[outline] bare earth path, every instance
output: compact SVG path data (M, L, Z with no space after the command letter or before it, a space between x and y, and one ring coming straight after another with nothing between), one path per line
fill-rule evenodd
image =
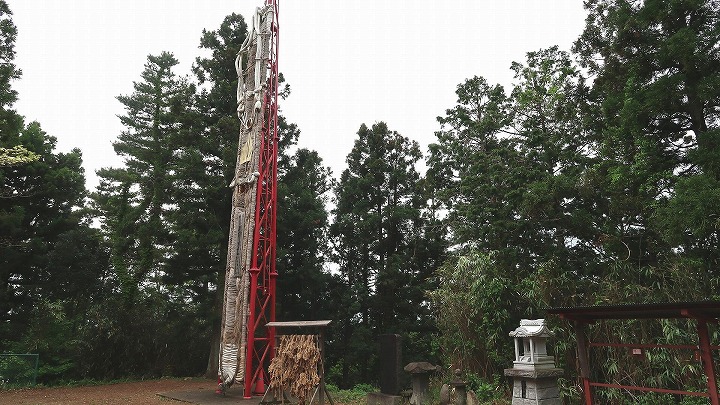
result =
M212 380L192 378L194 379L164 379L94 386L37 388L6 391L0 391L0 404L19 405L43 405L47 404L58 405L74 404L113 405L125 404L180 405L185 403L158 396L158 392L179 391L206 390L214 392L217 384Z

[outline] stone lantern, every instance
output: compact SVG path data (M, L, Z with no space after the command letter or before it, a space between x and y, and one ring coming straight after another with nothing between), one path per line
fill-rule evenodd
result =
M515 354L514 368L523 369L535 369L554 368L554 356L547 356L547 339L552 336L552 332L545 326L544 319L538 319L532 320L524 319L520 321L520 326L508 334L514 338Z
M438 370L440 368L427 362L413 362L404 367L405 371L411 374L412 392L410 400L410 405L424 405L427 403L427 399L429 388L429 380L430 374Z
M505 375L513 377L513 392L512 405L529 405L533 404L558 405L562 404L556 379L563 374L563 369L555 368L554 357L547 354L547 339L553 335L545 324L544 319L529 320L524 319L520 321L520 326L508 334L515 340L515 360L512 368L503 370Z

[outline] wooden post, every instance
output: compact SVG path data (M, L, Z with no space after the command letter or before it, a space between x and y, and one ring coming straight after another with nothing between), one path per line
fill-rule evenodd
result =
M320 365L319 400L319 405L324 405L325 401L324 402L326 390L325 380L324 353L324 338L325 340L324 331L324 327L320 327L318 335L318 343L320 355Z
M576 336L578 357L580 368L580 373L583 383L583 393L585 401L585 405L593 405L592 393L590 383L590 369L588 357L587 340L584 323L577 321L573 323Z
M720 405L720 402L718 396L718 391L715 373L715 369L710 346L709 333L708 334L707 322L703 319L697 319L697 327L699 338L700 355L708 384L708 391L711 405Z

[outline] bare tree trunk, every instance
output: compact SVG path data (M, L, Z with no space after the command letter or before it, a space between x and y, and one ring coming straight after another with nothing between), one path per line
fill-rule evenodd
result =
M220 338L221 334L221 320L219 316L216 315L212 317L212 326L211 345L205 377L209 379L215 379L218 377L219 363ZM222 310L223 300L223 290L217 287L213 308L213 314L220 314ZM222 271L217 277L220 279L219 286L225 285Z

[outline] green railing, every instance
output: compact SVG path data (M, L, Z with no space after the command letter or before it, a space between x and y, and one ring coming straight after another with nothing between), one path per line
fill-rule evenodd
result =
M39 354L0 354L0 388L4 389L18 387L35 386L38 369Z

